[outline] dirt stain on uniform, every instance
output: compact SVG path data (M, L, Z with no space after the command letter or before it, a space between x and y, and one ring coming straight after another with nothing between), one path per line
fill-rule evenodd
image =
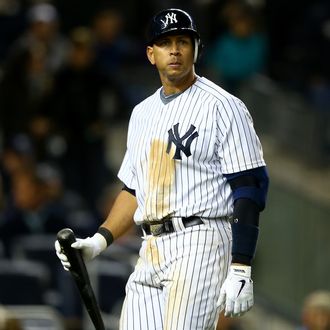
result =
M148 263L149 263L155 266L159 266L161 262L159 252L157 246L155 242L156 238L151 236L148 240L147 242L146 253Z
M154 140L151 145L150 150L147 183L147 192L145 213L148 219L159 219L165 217L169 212L169 206L171 190L174 182L175 166L175 161L173 160L174 152L174 148L172 148L170 154L166 153L167 142L158 140Z
M182 270L176 269L174 271L171 278L166 309L164 323L165 321L164 329L168 330L173 328L172 324L173 325L177 325L184 321L183 315L185 314L180 312L186 309L186 306L180 304L185 303L189 304L189 299L187 291L187 286L186 279L182 275L186 272L187 266L185 262Z

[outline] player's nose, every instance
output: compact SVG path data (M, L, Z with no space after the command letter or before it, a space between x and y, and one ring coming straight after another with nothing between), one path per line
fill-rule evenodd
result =
M170 54L173 55L177 55L181 52L180 51L178 43L174 42L172 42L170 46Z

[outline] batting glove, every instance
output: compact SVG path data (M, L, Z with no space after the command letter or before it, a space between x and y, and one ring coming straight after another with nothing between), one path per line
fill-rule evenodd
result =
M230 266L228 275L222 286L220 291L219 304L223 310L223 307L225 310L225 316L233 317L236 316L240 316L246 312L252 307L254 303L253 288L253 282L251 278L251 266L235 265Z
M103 235L97 233L93 235L95 236L84 238L86 239L81 239L77 238L76 242L72 243L71 247L82 251L82 255L85 261L88 261L94 258L107 248L107 244L106 240ZM56 253L62 264L64 269L68 271L71 266L70 262L69 262L67 257L62 250L59 242L56 239L55 243L55 247Z

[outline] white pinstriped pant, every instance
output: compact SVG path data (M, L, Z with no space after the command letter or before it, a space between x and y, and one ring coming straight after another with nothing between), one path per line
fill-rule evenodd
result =
M123 306L120 322L120 330L198 330L215 329L221 307L217 305L221 285L226 277L230 261L231 243L231 229L228 220L203 220L204 224L187 228L183 228L180 218L173 226L180 231L156 237L145 236L141 247L137 264L127 283L126 290L126 296Z

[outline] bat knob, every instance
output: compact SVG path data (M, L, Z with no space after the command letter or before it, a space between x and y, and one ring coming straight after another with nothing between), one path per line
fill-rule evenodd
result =
M72 246L70 245L76 241L76 238L74 232L69 228L64 228L57 233L57 239L62 247L65 249L66 249Z

